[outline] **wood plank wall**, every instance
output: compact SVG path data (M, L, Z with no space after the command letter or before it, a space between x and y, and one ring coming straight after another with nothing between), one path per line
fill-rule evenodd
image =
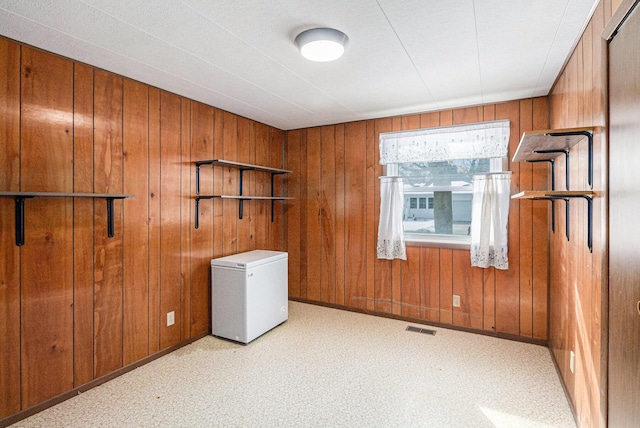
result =
M210 258L258 248L280 250L284 249L283 205L276 203L275 223L270 220L270 202L254 201L245 204L243 220L238 220L238 207L235 201L206 200L201 202L200 229L194 230L195 160L223 158L282 168L284 135L282 131L83 64L0 38L0 189L6 191L133 193L135 198L115 202L115 238L107 239L106 202L102 199L58 198L26 200L26 245L15 246L13 199L0 197L0 399L0 426L2 419L106 375L167 348L210 331ZM238 173L235 169L202 168L202 193L223 192L238 194ZM253 192L269 195L269 174L247 172L245 185ZM175 325L166 327L166 313L175 310Z
M523 131L548 128L548 106L547 97L467 108L286 131L286 167L294 171L292 179L287 182L287 193L297 199L286 207L290 297L376 313L391 315L531 339L547 340L549 207L545 204L534 204L530 201L511 201L509 222L510 270L471 268L469 251L420 247L407 247L407 261L389 261L376 259L376 240L380 201L378 176L382 175L382 167L379 163L378 138L380 132L396 131L504 119L511 120L510 156L514 153ZM542 190L550 184L548 165L511 163L508 168L513 171L512 193L533 189ZM461 306L455 309L451 303L453 294L461 296Z
M605 268L606 230L607 147L606 134L606 62L603 56L605 43L601 36L602 31L620 2L616 0L605 0L600 2L593 16L550 94L550 124L552 128L592 126L600 127L594 135L594 170L593 235L593 253L587 249L587 207L585 201L577 200L570 202L570 241L565 238L565 217L564 208L558 211L557 224L559 229L551 237L551 252L555 255L550 262L550 345L580 425L584 427L606 426L606 321L607 277L602 273ZM585 139L570 151L570 184L572 190L587 189L587 144ZM558 159L556 188L563 189L566 168L563 159ZM575 352L575 373L570 370L570 351Z

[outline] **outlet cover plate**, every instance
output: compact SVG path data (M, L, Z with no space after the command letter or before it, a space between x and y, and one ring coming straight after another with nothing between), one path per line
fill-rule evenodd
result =
M458 295L453 295L453 307L460 307L461 303L460 302L460 296Z
M167 326L170 326L175 324L175 312L173 311L167 313Z

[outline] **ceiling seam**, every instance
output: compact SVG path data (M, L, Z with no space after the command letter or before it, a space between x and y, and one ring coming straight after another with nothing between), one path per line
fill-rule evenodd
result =
M78 1L93 9L122 23L127 26L135 29L162 43L172 47L182 52L207 64L212 67L228 74L255 88L273 96L288 104L292 105L310 114L322 116L317 113L318 112L311 111L303 107L257 85L252 82L237 75L215 64L180 47L161 39L150 33L136 26L130 24L98 7L89 4L82 0ZM228 32L228 31L197 11L195 11L217 26ZM214 91L219 94L235 100L236 99L220 92ZM243 102L241 103L255 109L254 105L248 103ZM203 86L190 80L182 79L181 80L190 82L202 87ZM190 6L182 2L186 6L194 10ZM259 109L265 113L269 113L270 112ZM286 116L281 118L286 121ZM243 43L247 43L240 39ZM156 69L155 67L151 66L152 68ZM143 63L141 63L147 65L149 64ZM111 52L113 51L106 49ZM237 38L234 34L233 36Z
M485 103L483 86L482 69L480 58L479 36L478 31L478 23L476 9L475 0L472 3L473 9L474 23L474 27L477 59L478 69L480 88L480 96L482 104Z
M148 67L173 78L178 81L187 82L197 86L208 92L212 92L219 95L260 111L268 115L279 118L283 121L287 121L287 117L273 114L271 111L264 110L241 100L217 91L193 81L185 79L173 73L158 68L154 66L140 61L135 58L125 55L76 36L61 30L36 21L27 17L6 9L2 8L6 12L35 24L46 28L92 46L98 49L106 51L118 56L139 64ZM92 64L86 64L97 69L102 69L109 72L113 72ZM74 61L84 63L82 60L72 59ZM122 76L138 80L124 75ZM114 72L114 73L120 75L122 74Z
M346 110L357 115L357 113L349 108L329 94L289 68L285 66L275 59L266 54L255 46L249 43L234 33L210 18L197 9L181 0L180 0L182 4L194 11L205 19L231 35L237 40L250 47L256 52L276 64L283 69L287 71L318 91L324 94ZM317 112L307 110L300 106L299 107L312 114L317 115ZM284 10L288 10L286 7L282 6ZM229 72L221 68L222 71ZM290 103L296 106L298 105L294 103ZM279 1L278 4L282 4ZM270 93L272 92L266 91L266 92ZM278 95L274 94L272 95L276 96Z
M379 1L380 0L375 0L380 10L390 27L408 58L424 86L424 87L428 94L434 102L437 109L440 104L435 98L430 90L428 85L408 51L406 47L399 36L395 28L388 17Z

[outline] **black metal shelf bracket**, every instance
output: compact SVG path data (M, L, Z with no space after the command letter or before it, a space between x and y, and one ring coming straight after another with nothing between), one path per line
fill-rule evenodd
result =
M199 196L195 198L195 211L194 228L197 229L199 228L199 210L200 200L203 199L213 199L213 196Z
M570 155L568 149L554 149L550 150L534 150L534 153L540 154L559 153L565 153L566 163L565 169L566 173L565 176L565 180L566 190L570 190L570 162ZM555 178L555 172L554 175Z
M593 197L589 194L584 195L572 195L550 196L535 198L536 199L552 200L550 201L561 199L565 201L566 207L566 218L565 216L566 234L567 240L570 240L570 198L584 198L587 202L587 243L590 253L592 253L593 247Z
M25 243L25 199L32 199L38 197L73 197L75 194L53 194L41 193L43 194L23 195L18 195L14 196L15 204L15 241L17 246L23 246ZM105 198L107 205L107 234L109 238L113 238L115 234L114 219L114 199L123 199L130 196L116 196L98 195L94 198ZM86 194L78 194L77 197L93 197Z
M546 162L550 163L551 173L551 190L554 191L555 189L555 159L538 159L536 160L527 160L527 162L532 163L537 163ZM552 232L555 233L555 201L551 198L551 209L552 211L551 216L551 220Z
M239 196L243 196L244 176L244 172L249 171L255 171L270 173L270 185L271 187L270 196L274 198L274 175L282 175L291 172L284 170L275 170L275 168L267 168L254 165L236 163L225 161L196 161L196 196L200 196L200 168L204 165L215 165L224 166L230 168L237 168L239 171ZM211 199L211 197L201 197L196 199L196 217L194 226L197 230L199 225L198 223L199 199ZM243 199L238 197L239 209L239 219L243 219L243 202L246 200L250 200L252 198ZM271 223L275 220L274 216L275 200L271 200Z
M25 242L25 216L24 211L25 209L24 200L34 198L34 196L15 196L15 230L16 246L23 246Z
M564 131L560 132L552 132L547 135L556 137L561 136L583 136L587 137L588 141L588 184L590 189L593 189L593 133L589 131ZM568 154L567 156L567 165L568 163ZM569 190L568 185L566 190ZM568 170L568 165L567 167L567 172ZM567 173L567 178L568 176L568 171Z

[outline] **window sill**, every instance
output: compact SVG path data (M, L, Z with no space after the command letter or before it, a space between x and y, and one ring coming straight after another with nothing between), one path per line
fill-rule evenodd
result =
M415 247L424 247L463 250L470 250L470 237L466 236L454 236L438 235L425 237L413 234L405 234L405 242L406 246Z

